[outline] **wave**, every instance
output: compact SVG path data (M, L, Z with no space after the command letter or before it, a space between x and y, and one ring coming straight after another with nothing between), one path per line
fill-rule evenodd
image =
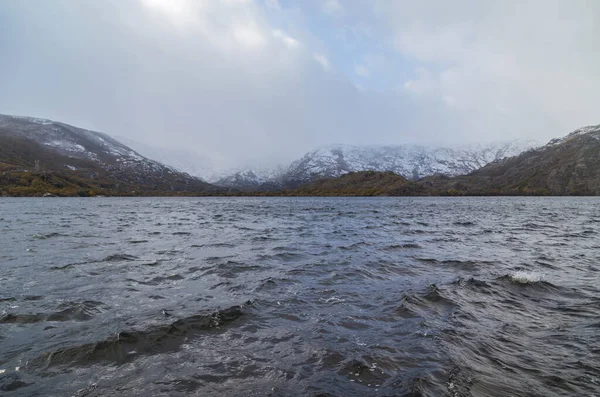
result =
M518 271L511 274L506 275L501 278L509 281L516 284L531 284L540 283L543 279L543 274L539 272L535 271Z
M422 258L416 257L415 259L420 262L446 266L459 267L472 268L477 266L481 264L490 264L493 262L482 261L462 260L454 259L450 259L440 260L433 258L428 258L424 257Z
M96 301L84 301L82 302L67 302L62 304L57 307L57 311L49 313L34 313L32 314L6 313L0 317L0 324L29 324L43 322L85 321L92 319L97 314L108 309L104 303Z
M16 373L11 373L0 377L0 391L5 392L13 392L28 386L31 384L26 382ZM0 374L4 374L4 370L0 370Z
M139 259L139 258L132 255L126 254L113 254L115 255L110 255L104 258L101 262L113 262L130 261L134 261Z
M461 287L473 288L473 289L485 291L492 287L491 286L488 282L478 279L471 277L470 278L464 279L465 278L460 278L452 283Z
M200 276L203 277L210 275L214 275L225 278L236 278L240 274L248 272L255 272L265 270L269 267L263 266L253 265L249 265L239 262L230 260L225 263L222 263L212 267Z
M66 236L59 233L53 232L54 233L42 234L34 234L32 235L32 239L41 240L49 239L55 237L57 237Z
M390 245L384 248L384 250L388 251L392 250L409 249L420 249L424 248L420 245L415 243L407 243L403 244L396 244Z
M144 280L142 281L130 278L126 280L129 281L134 282L141 285L153 286L157 286L166 283L174 281L184 280L186 278L179 274L175 274L168 276L158 276L153 278L149 280Z
M63 348L43 354L29 362L26 366L34 368L47 368L55 366L63 366L86 365L101 362L125 363L130 361L136 357L146 355L154 355L178 350L181 345L198 334L219 328L240 318L244 313L242 309L253 303L249 301L242 305L238 305L206 315L195 315L178 320L166 325L158 326L146 330L136 331L122 331L105 340L77 346Z
M463 226L467 227L471 226L475 226L475 223L471 221L455 221L457 222L453 222L453 225L459 226Z
M190 247L195 248L234 248L237 246L236 245L232 243L218 242L220 243L200 244L194 244Z
M424 319L428 319L431 311L442 313L448 312L458 305L452 300L444 296L438 287L434 283L427 288L427 290L420 293L413 293L404 295L400 303L400 306L395 309L395 312L404 316L417 316L421 315Z

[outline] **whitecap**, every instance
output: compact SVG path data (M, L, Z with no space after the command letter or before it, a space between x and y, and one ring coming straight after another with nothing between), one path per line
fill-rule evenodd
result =
M510 281L517 283L523 284L527 284L536 283L542 281L543 276L540 272L534 271L526 272L528 271L518 271L510 275L509 274Z

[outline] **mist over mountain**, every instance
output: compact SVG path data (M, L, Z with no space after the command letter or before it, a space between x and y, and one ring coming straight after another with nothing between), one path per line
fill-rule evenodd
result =
M218 193L220 189L188 174L145 157L106 134L79 128L59 122L38 118L0 115L0 167L2 174L0 185L3 194L16 195L39 195L44 193L66 195L165 194L184 193Z
M530 141L514 141L451 147L411 145L381 146L334 145L312 151L284 167L245 169L217 179L213 185L174 167L148 158L106 134L79 128L58 122L39 118L0 115L0 185L2 195L38 195L42 194L81 195L219 194L364 195L477 195L486 194L579 195L600 195L600 125L581 128L562 138L555 138L545 145ZM147 152L163 159L176 159L180 168L191 167L198 172L212 172L196 165L203 163L191 150L171 152L137 144ZM218 171L212 171L213 178L218 177ZM181 154L191 157L181 159Z
M338 177L350 172L367 171L393 172L406 178L413 180L436 174L443 174L449 176L465 175L494 161L519 154L524 151L542 145L538 142L525 140L509 141L450 146L428 145L331 145L308 152L303 156L284 165L267 166L259 165L230 170L211 169L204 158L191 151L158 148L130 141L130 146L149 157L206 180L219 186L247 191L252 190L270 190L295 187L320 178Z

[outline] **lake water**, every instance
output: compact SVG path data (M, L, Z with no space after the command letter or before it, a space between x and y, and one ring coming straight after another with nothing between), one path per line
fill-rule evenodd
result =
M0 199L0 394L7 396L550 396L600 396L600 200L593 198L100 198L92 199Z

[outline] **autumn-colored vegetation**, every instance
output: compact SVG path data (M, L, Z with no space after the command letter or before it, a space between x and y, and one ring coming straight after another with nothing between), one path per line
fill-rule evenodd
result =
M418 184L391 172L383 172L366 171L360 172L349 173L338 178L325 179L319 180L294 190L286 192L286 195L299 196L406 196L423 195L427 194L426 190Z

